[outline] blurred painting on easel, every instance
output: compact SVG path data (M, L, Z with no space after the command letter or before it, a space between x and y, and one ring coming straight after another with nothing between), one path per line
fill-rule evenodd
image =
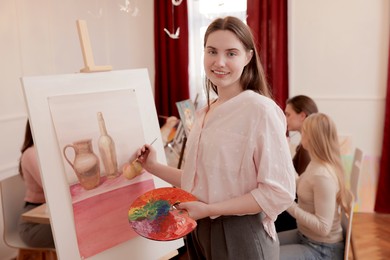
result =
M161 133L163 137L164 143L164 148L167 160L169 166L176 167L180 169L183 167L185 159L185 147L187 138L194 123L195 119L195 115L198 102L198 95L197 95L194 102L190 99L182 101L176 102L180 118L180 120L173 116L169 117L163 116L159 116L166 119L166 123L161 129Z
M195 118L195 106L191 99L188 99L183 101L177 102L176 103L180 117L186 136L188 136L194 122Z
M169 165L173 167L176 167L180 169L183 164L182 163L184 160L181 155L182 153L184 140L185 136L184 129L183 125L181 121L178 121L177 125L173 127L174 136L173 138L168 140L165 144L164 148L168 164Z
M162 134L167 136L164 148L168 164L173 167L177 167L179 169L183 168L185 157L185 148L187 137L189 134L195 119L196 105L189 99L176 103L180 117L180 120L174 117L167 118L167 122L161 130ZM171 132L169 134L165 133L165 127L167 127L170 122L174 122L174 118L177 123L171 128ZM174 137L171 135L174 134Z

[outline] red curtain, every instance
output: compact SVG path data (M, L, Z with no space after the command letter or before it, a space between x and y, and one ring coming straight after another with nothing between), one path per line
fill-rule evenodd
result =
M375 207L375 211L379 213L390 213L390 202L389 204L390 196L390 135L390 45L389 48L388 74L387 85L387 93L385 109L384 132L382 147L382 152L381 156L378 183Z
M171 0L154 0L154 26L155 60L155 102L158 115L167 116L179 116L175 102L181 101L189 98L189 83L188 66L189 62L188 47L188 28L187 1L183 0L179 6L174 6ZM171 33L175 33L178 27L180 27L179 39L171 39L164 30L165 27ZM160 125L164 123L161 120Z
M288 51L287 40L288 36L287 25L287 0L247 0L247 23L251 28L258 43L258 48L261 60L276 103L283 109L285 108L285 103L288 97Z

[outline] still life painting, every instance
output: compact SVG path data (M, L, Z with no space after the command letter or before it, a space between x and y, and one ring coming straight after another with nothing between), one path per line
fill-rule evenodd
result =
M131 160L135 159L136 151L146 142L150 143L151 140L145 140L140 111L137 102L136 91L131 89L80 94L53 96L48 98L49 108L59 148L63 157L64 177L69 185L69 190L72 200L74 219L80 254L83 258L87 258L135 237L137 233L132 230L125 232L123 230L129 230L129 223L123 216L123 212L127 212L129 203L145 192L154 188L153 175L141 170L131 176L123 174L123 168Z

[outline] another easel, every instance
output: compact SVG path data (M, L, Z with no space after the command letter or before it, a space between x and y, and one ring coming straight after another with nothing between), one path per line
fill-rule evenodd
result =
M184 129L182 129L183 131L182 136L180 142L182 142L182 143L179 160L177 168L180 169L181 169L184 158L185 149L187 141L187 133L190 131L184 131ZM193 103L193 113L195 113L195 111L197 108L198 104L198 100L199 94L197 94ZM185 123L186 117L180 114L182 122ZM183 103L181 102L177 102L176 104ZM180 106L181 105L178 105L178 109ZM179 113L181 114L180 111Z
M182 164L184 157L184 153L186 145L187 139L187 137L183 130L182 145L180 155L177 168L180 169L181 169Z
M87 27L86 22L85 20L77 20L76 22L82 51L84 63L85 67L80 70L80 72L88 73L95 72L110 71L112 70L112 66L108 65L103 66L99 66L95 65L94 60L93 54L91 46Z

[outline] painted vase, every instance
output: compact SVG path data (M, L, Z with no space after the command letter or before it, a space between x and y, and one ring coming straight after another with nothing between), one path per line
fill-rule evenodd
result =
M63 149L63 153L66 160L72 167L78 179L80 184L84 189L88 190L92 189L96 187L100 184L100 163L99 159L93 151L92 144L92 139L87 139L83 140L77 141L72 144L66 145ZM67 155L65 151L69 148L73 148L74 152L74 157L73 164Z

